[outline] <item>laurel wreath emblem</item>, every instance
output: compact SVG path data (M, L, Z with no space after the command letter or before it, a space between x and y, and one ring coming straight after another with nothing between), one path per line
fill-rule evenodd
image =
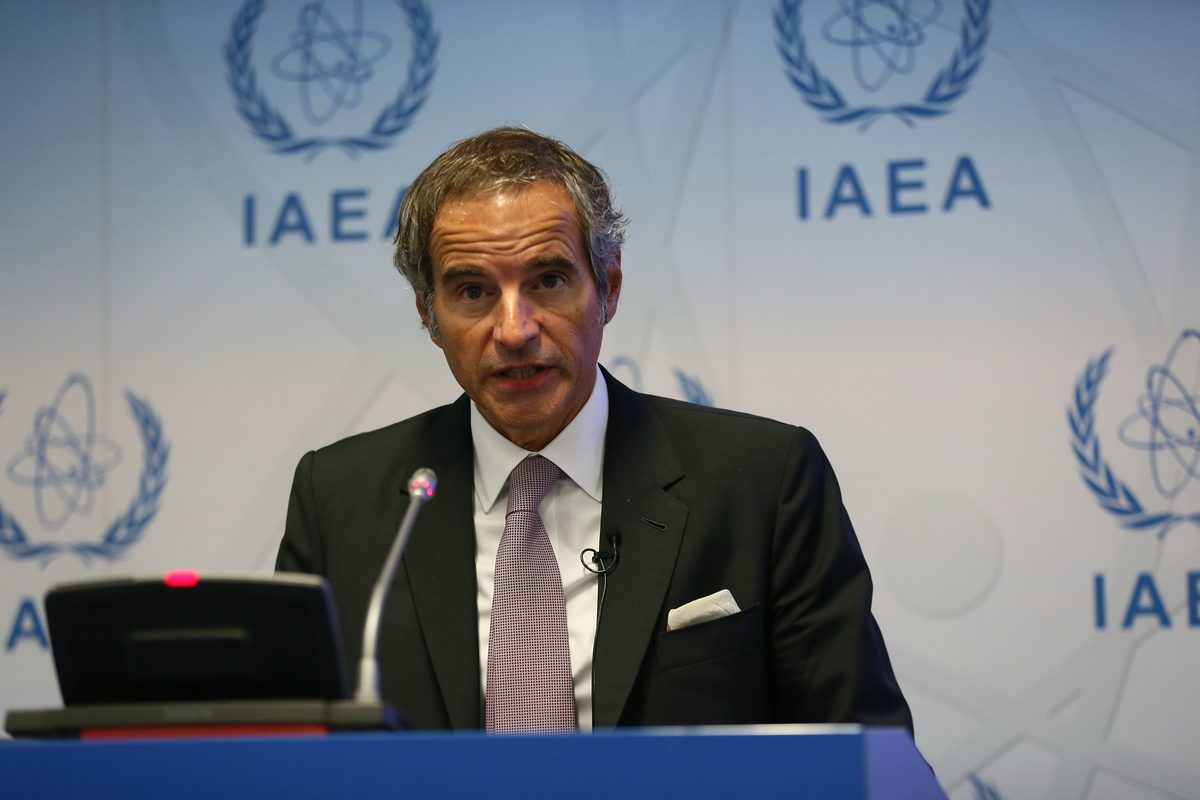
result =
M713 401L710 394L697 377L688 374L676 367L673 371L683 396L687 401L698 405L713 406Z
M974 800L1003 800L999 791L995 786L984 781L976 774L972 773L968 777L974 791Z
M162 493L166 483L169 446L163 438L161 421L150 405L130 392L125 392L130 413L137 424L143 444L143 464L138 490L127 509L110 524L99 542L33 543L15 517L0 506L0 547L11 557L19 560L41 558L44 564L62 554L73 553L87 562L93 557L114 561L122 557L132 545L141 539L146 528L158 512ZM0 410L5 395L0 394Z
M362 151L377 151L391 146L398 135L409 127L428 98L432 79L436 71L436 60L439 38L433 27L430 9L423 0L395 0L405 14L413 39L413 51L408 66L407 79L393 102L380 111L366 135L344 137L298 137L285 117L273 107L258 86L257 72L252 63L252 42L266 0L247 0L236 15L224 50L229 85L234 95L238 112L257 137L270 145L278 155L303 154L308 161L329 148L338 148L355 157Z
M800 26L802 0L781 0L774 14L775 29L778 35L777 47L786 65L787 76L806 104L822 114L827 122L842 124L857 123L861 131L880 118L893 116L913 128L916 119L936 118L948 114L954 104L968 89L983 60L984 50L990 31L989 19L991 0L964 0L964 17L960 29L959 43L948 64L937 73L920 102L885 106L857 106L849 104L831 81L821 73L808 57L806 45Z
M1108 363L1114 349L1110 348L1097 358L1090 360L1075 385L1073 404L1068 409L1068 418L1071 434L1071 446L1079 466L1081 476L1099 505L1115 517L1123 527L1134 530L1148 530L1157 528L1160 540L1174 526L1182 522L1190 522L1200 525L1200 514L1182 514L1147 511L1127 484L1118 479L1102 455L1099 440L1095 430L1095 404L1098 398L1100 385L1107 374Z

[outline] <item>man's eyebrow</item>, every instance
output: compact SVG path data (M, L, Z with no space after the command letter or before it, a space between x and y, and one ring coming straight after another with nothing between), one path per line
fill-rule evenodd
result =
M560 255L550 254L537 257L526 263L522 268L523 272L530 273L548 269L562 269L584 271L573 259ZM487 271L479 267L467 265L447 266L438 277L438 282L442 284L449 284L457 281L481 278L487 275Z
M476 278L484 275L484 271L478 267L464 266L456 266L452 267L447 267L441 274L438 281L443 284L450 283L459 280L471 278Z
M556 268L577 269L581 268L572 260L562 255L544 255L536 258L529 262L525 266L525 271L533 271L548 268Z

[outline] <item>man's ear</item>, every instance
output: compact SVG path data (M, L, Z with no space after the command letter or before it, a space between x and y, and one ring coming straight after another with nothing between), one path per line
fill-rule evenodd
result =
M424 326L429 334L431 341L440 348L441 346L439 339L435 334L435 326L431 324L430 316L421 300L419 296L415 298L415 306Z
M621 254L619 250L608 268L608 290L606 300L606 310L605 323L611 321L616 313L622 283L621 260Z

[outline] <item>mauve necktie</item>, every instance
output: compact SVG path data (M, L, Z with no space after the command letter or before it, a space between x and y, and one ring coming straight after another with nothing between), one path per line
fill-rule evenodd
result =
M539 506L561 473L556 465L541 456L528 456L510 472L505 526L497 554L489 636L486 693L486 730L491 731L563 731L576 729L574 698L563 588L557 562L539 512Z

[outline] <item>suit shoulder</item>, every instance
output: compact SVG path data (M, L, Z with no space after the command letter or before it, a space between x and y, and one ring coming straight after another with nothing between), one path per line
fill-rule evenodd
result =
M818 467L828 463L827 456L814 434L806 428L753 414L725 409L698 405L673 399L647 396L656 417L680 457L693 463L697 459L731 463L753 463L779 469L792 462Z
M765 438L788 441L796 437L806 443L817 444L814 435L805 428L758 415L733 410L695 404L675 399L646 395L661 420L667 425L675 424L715 431L726 431L733 435Z

